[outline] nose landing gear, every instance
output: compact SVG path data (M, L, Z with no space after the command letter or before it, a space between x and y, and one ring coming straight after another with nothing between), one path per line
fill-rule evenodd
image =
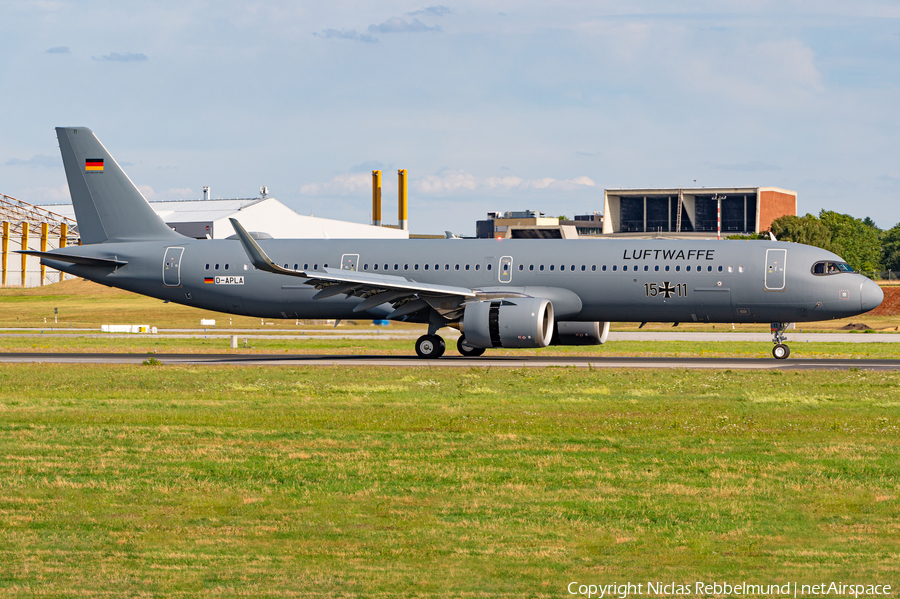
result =
M790 348L784 343L787 339L784 333L790 323L772 323L770 328L773 335L773 342L775 345L772 351L773 355L776 359L786 359L790 354Z

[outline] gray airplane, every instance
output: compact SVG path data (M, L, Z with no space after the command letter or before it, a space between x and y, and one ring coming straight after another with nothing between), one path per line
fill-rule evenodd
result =
M415 342L416 353L423 358L440 358L446 346L436 332L447 326L462 331L456 348L465 356L479 356L488 348L541 348L552 344L577 345L605 343L610 321L651 322L772 323L774 357L788 358L784 332L789 322L820 321L857 315L879 306L884 296L878 285L853 271L838 255L815 247L771 241L653 240L285 240L246 231L235 218L231 220L237 235L225 240L198 240L180 235L165 224L92 132L85 127L56 128L82 244L47 252L25 251L50 267L110 286L186 305L238 315L292 319L385 319L427 324L429 331Z

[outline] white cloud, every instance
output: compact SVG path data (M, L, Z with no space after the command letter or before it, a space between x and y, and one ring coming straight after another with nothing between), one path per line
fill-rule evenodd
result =
M354 30L348 30L342 29L340 30L330 29L325 29L320 33L313 33L314 36L329 39L344 39L369 43L379 43L377 39L370 35L366 34L361 34Z
M421 193L430 194L452 194L458 192L480 191L487 192L494 191L499 193L532 190L542 190L547 189L569 191L596 187L596 183L588 177L581 176L570 179L558 179L550 177L546 177L535 179L525 179L517 176L487 177L480 178L461 170L454 170L435 175L430 175L418 180L413 181L414 188Z
M102 61L127 62L140 62L147 61L148 57L142 53L121 53L113 52L106 55L92 57L93 60Z
M301 195L344 195L356 193L371 189L372 179L371 174L356 173L352 174L344 174L336 176L330 181L321 183L312 183L301 186L300 191Z
M412 33L432 31L441 31L439 26L430 27L415 18L409 23L398 17L394 17L385 21L379 25L371 25L367 28L370 32L391 33Z
M70 195L68 185L63 185L58 187L46 187L26 188L21 191L21 199L32 204L51 204L70 203Z

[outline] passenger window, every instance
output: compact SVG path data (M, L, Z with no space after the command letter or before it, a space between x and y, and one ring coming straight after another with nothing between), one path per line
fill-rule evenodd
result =
M219 270L219 264L215 264L215 270Z
M592 265L592 269L591 267L592 272L597 270L597 269L596 265Z
M205 266L205 270L209 270L210 268L210 264L207 263Z
M655 265L654 270L658 272L659 270L659 265Z
M649 265L645 265L644 267L644 271L647 272L649 271Z
M377 263L373 265L373 269L376 270L380 269L379 268L379 266Z
M570 268L571 271L575 271L576 269L575 265L571 265ZM583 271L583 268L582 269Z
M489 263L487 265L487 270L492 270L492 265L493 264Z
M296 262L294 265L294 270L299 270L299 266Z
M404 264L404 271L409 270L409 266L408 264Z
M666 265L665 267L665 271L668 272L670 271L670 265Z
M675 270L677 272L681 271L680 270L680 265L676 265Z
M315 264L314 263L313 270L318 270L318 266L319 265Z
M719 265L717 269L719 273L723 271L723 269L722 265Z
M518 266L518 270L521 271L525 270L524 269L524 265L520 264Z
M613 265L612 268L613 271L615 272L617 269L617 265Z
M364 270L366 270L367 272L368 268L368 264L366 264L368 263L364 264Z
M707 269L708 272L712 272L713 269L711 265L709 265Z
M414 264L414 270L418 270L419 266L418 264Z
M542 271L544 270L544 265L542 265L544 264L540 265L539 270Z
M399 270L399 264L394 263L396 264L394 264L394 269L395 271Z
M602 270L604 273L607 269L607 266L606 265L602 265L601 271Z
M738 267L738 271L739 273L743 273L744 272L744 268L742 265Z
M445 264L445 271L448 271L450 269L450 265L449 264Z
M308 263L305 263L303 266L304 270L308 269Z
M389 265L387 264L384 265L384 269L385 271L389 270Z
M686 271L689 272L691 271L691 266L689 265L686 267Z
M549 268L550 271L554 271L555 267L556 266L551 264Z
M529 267L530 272L531 271L534 271L534 266L532 263Z
M436 271L440 269L440 268L439 264L435 264L434 266L434 270L436 270Z
M429 264L424 264L424 270L429 270Z
M582 271L585 271L586 269L586 265L582 265L581 268Z
M470 265L468 264L465 265L465 269L466 271L470 270Z
M480 270L480 264L475 264L475 269L476 271Z
M460 270L460 265L458 264L455 265L455 270Z

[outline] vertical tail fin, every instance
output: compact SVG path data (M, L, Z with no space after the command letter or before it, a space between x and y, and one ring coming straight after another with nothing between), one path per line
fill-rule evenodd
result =
M153 210L143 196L90 129L83 127L61 127L56 130L80 235L83 243L88 244L110 241L123 241L183 239L181 235L173 231Z

